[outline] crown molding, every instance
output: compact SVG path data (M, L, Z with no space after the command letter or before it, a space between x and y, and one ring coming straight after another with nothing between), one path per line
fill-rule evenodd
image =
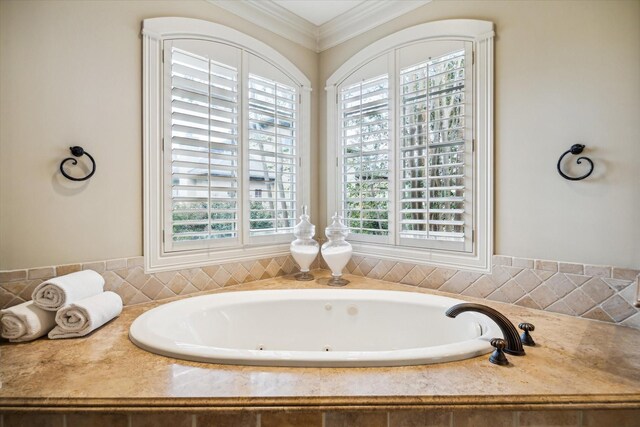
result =
M432 1L433 0L369 0L351 9L345 13L337 17L318 27L318 42L317 51L320 52L335 46L382 24L411 11Z
M211 4L217 6L272 32L314 51L318 52L318 42L317 38L318 30L317 26L302 18L270 0L205 0Z
M259 26L316 52L328 49L432 1L433 0L368 0L320 26L317 26L270 0L206 0L207 2L237 15Z

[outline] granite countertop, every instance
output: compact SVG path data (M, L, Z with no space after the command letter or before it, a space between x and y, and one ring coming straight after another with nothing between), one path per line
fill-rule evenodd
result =
M136 347L128 340L128 329L133 320L142 313L169 300L126 307L120 317L85 338L61 340L40 339L30 343L14 344L3 342L0 346L0 409L69 410L100 408L118 411L153 409L175 410L265 408L314 409L359 408L494 408L522 410L540 408L638 408L640 402L640 330L461 296L455 297L488 305L499 310L515 324L525 321L535 324L536 347L526 347L527 355L523 357L508 356L512 365L502 367L489 363L486 355L462 361L420 366L361 368L305 368L220 365L185 361L152 354ZM297 282L290 275L221 289L213 292L292 288L327 288L316 282ZM355 276L345 276L352 282L346 288L388 289L400 291L442 294L434 291ZM326 276L326 272L314 272L318 276Z

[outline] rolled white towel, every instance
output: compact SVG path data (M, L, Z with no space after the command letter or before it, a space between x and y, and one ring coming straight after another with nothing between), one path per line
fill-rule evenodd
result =
M0 316L1 336L13 342L21 342L33 340L47 334L55 325L55 313L41 309L32 302L34 301L29 301L6 309L0 310Z
M57 312L55 316L55 322L57 326L49 332L48 337L51 339L80 337L85 335L98 328L117 316L121 313L123 305L120 296L113 292L108 291L103 293L86 298L64 307Z
M35 304L44 310L55 311L76 301L95 295L102 293L105 281L101 275L92 270L85 270L54 278L46 281L37 286L32 294L32 298Z

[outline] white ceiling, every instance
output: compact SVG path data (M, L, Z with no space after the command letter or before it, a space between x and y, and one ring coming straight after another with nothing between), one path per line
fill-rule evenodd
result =
M433 0L204 0L222 8L307 48L320 52L343 42L428 3Z
M360 4L365 2L365 0L271 0L275 3L283 7L293 13L317 26L321 25L344 13Z

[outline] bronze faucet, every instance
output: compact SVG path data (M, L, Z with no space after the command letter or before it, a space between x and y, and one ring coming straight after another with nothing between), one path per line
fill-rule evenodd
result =
M458 314L469 311L481 313L493 320L499 327L503 333L506 344L503 351L509 354L518 356L525 355L525 353L521 339L516 329L510 321L503 315L499 312L487 306L473 303L460 303L449 308L446 312L447 317L455 318Z

